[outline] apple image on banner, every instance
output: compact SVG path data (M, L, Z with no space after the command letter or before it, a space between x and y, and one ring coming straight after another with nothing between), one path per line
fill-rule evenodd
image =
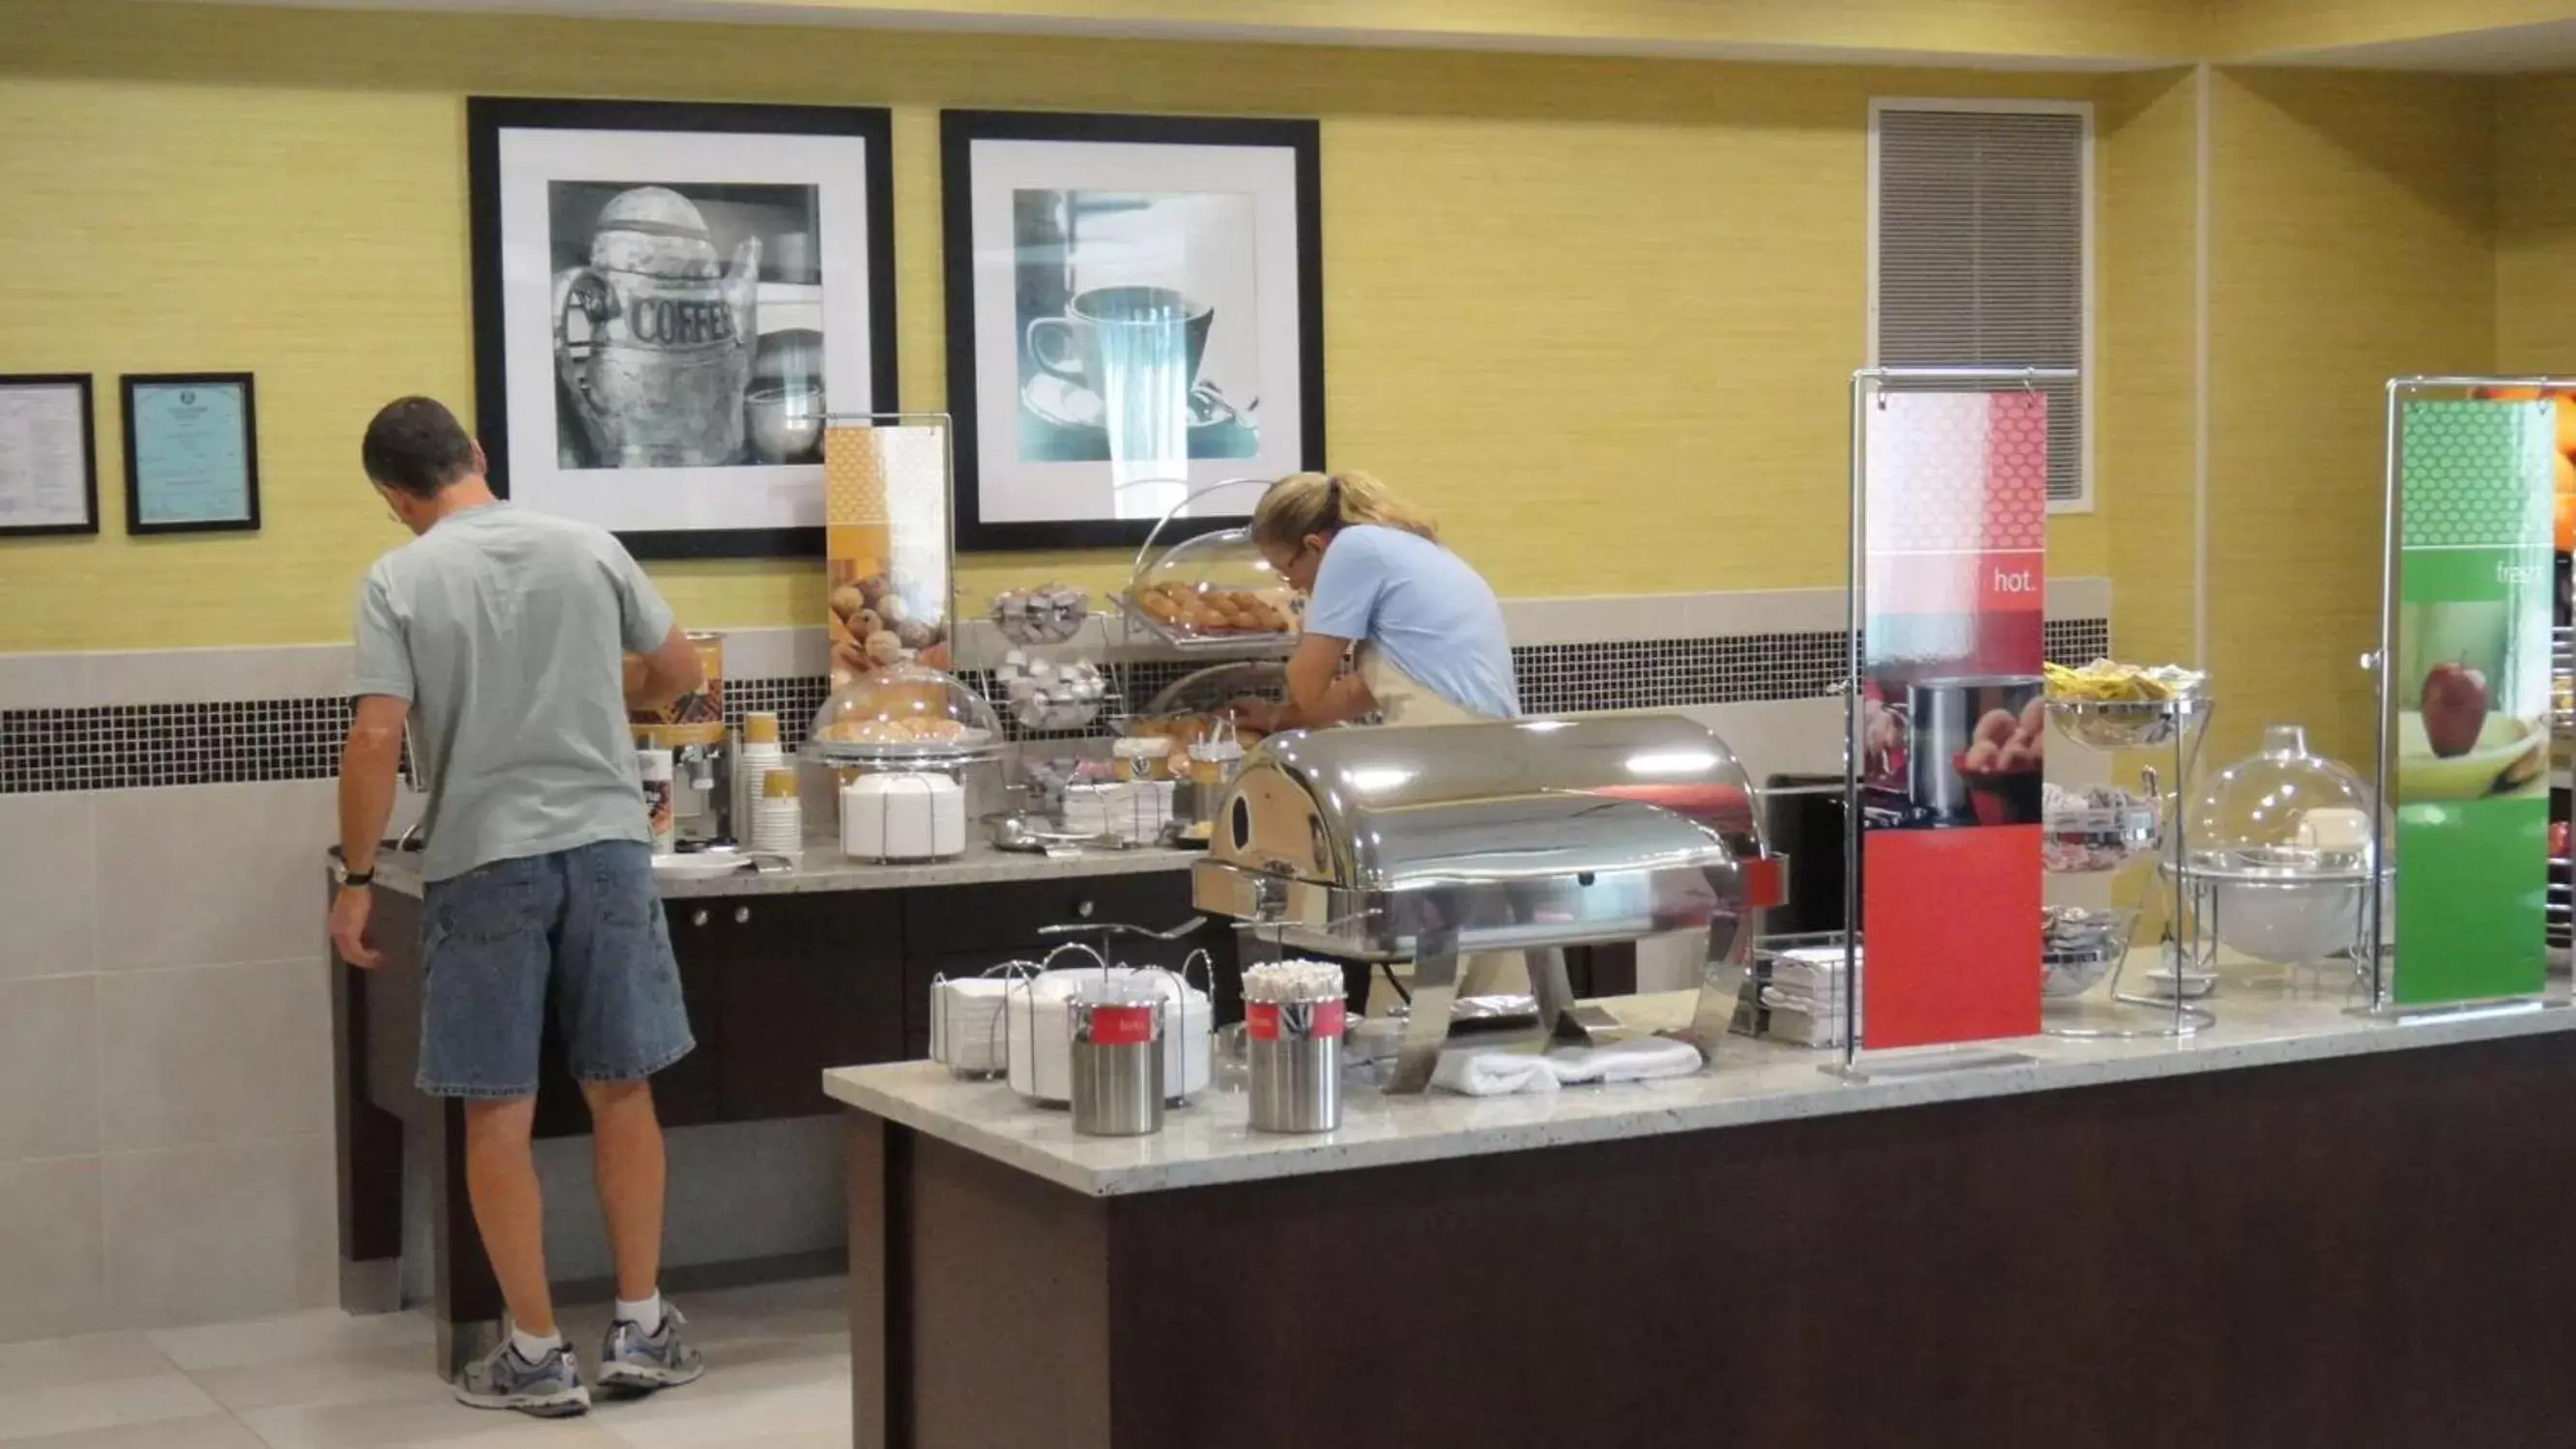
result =
M2435 665L2426 675L2421 689L2420 709L2427 740L2434 755L2444 758L2463 756L2477 746L2491 702L2486 679L2481 672L2463 662L2448 662Z

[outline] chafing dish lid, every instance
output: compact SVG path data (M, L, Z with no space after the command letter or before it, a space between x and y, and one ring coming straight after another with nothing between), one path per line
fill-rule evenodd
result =
M1703 868L1761 847L1751 781L1732 751L1711 730L1675 715L1637 715L1295 732L1267 739L1251 753L1216 823L1210 852L1217 860L1360 888L1391 889L1430 878L1489 879L1613 870Z

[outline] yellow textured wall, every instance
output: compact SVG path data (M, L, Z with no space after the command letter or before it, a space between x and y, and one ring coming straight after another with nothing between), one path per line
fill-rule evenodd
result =
M2100 107L2099 291L2097 301L2098 393L2107 398L2097 432L2097 475L2117 495L2116 526L2107 532L2108 570L2115 579L2112 632L2124 658L2188 662L2195 654L2195 467L2197 84L2190 69L2124 75L2113 82Z
M719 20L730 14L919 25L926 21L989 27L1260 33L1322 42L1439 43L1481 42L1534 48L1665 47L1688 51L1770 49L1932 52L1966 56L2179 58L2195 54L2204 26L2203 5L2191 0L1852 0L1825 6L1800 0L665 0L665 7Z
M2213 129L2212 463L2208 566L2213 666L2220 703L2213 758L2233 758L2267 722L2305 722L2317 746L2348 760L2367 760L2372 690L2356 659L2376 642L2384 481L2384 381L2401 373L2487 370L2495 356L2493 83L2481 80L2321 71L2229 70L2218 74Z
M2208 12L2205 53L2220 60L2256 61L2298 51L2375 44L2576 18L2576 9L2563 0L2217 0Z
M2496 366L2502 371L2576 376L2576 187L2568 183L2568 158L2576 144L2576 76L2515 77L2499 83L2497 99L2497 289Z
M0 36L0 247L12 258L10 303L0 310L0 370L95 371L104 385L102 478L116 491L114 374L157 369L251 369L258 374L266 532L220 540L129 540L111 498L101 539L0 545L0 650L174 646L344 638L352 580L396 535L355 469L355 437L377 403L408 390L471 398L463 110L469 92L890 104L893 108L903 402L936 407L943 386L935 111L949 105L1304 114L1323 117L1327 358L1333 464L1376 469L1444 517L1456 545L1512 596L1755 588L1840 581L1845 376L1864 350L1865 113L1872 94L2086 95L2101 79L877 32L255 10L101 0L15 0ZM818 610L819 569L757 562L657 567L684 618L715 627L805 622ZM1000 584L1065 572L1102 584L1124 573L1100 555L968 559L966 607ZM2061 519L2053 569L2098 574L2108 559L2103 516Z

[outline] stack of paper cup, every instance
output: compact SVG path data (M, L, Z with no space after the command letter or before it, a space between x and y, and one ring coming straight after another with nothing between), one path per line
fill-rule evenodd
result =
M759 796L754 802L750 833L750 847L756 851L792 855L801 852L803 837L801 802L796 771L780 767L761 775Z
M781 746L779 719L775 712L747 712L744 717L731 775L733 783L732 816L737 841L747 842L761 783L768 772L788 766Z
M636 751L642 786L642 797L653 849L657 853L670 853L676 845L674 806L674 755L670 749L643 748Z

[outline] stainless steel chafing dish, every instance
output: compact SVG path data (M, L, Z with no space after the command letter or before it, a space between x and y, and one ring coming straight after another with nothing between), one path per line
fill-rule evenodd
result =
M1556 1033L1582 1035L1604 1019L1575 1008L1562 949L1680 934L1705 935L1711 950L1690 1035L1711 1054L1733 1010L1716 966L1741 961L1755 933L1752 913L1784 899L1782 860L1766 853L1754 789L1734 755L1713 732L1677 716L1644 715L1296 732L1273 737L1252 750L1214 818L1209 857L1194 868L1198 908L1249 922L1282 945L1350 959L1414 961L1413 1005L1392 1090L1420 1090L1448 1033L1460 954L1523 952L1542 1021Z

